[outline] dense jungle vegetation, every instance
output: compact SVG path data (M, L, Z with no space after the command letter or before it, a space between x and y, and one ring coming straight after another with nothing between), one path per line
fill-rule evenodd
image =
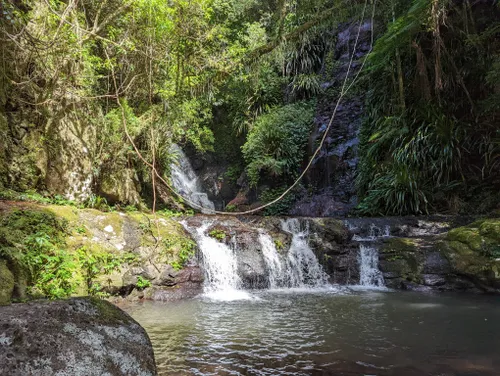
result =
M366 94L357 179L358 213L367 215L488 212L498 207L500 183L500 4L493 0L354 0L39 0L2 0L0 4L0 189L21 192L35 190L47 195L64 194L64 184L79 184L92 192L79 198L95 203L101 191L132 180L139 182L138 192L148 203L155 180L150 168L141 161L125 134L124 124L142 156L168 179L170 165L175 158L170 148L173 142L230 161L227 175L235 181L246 170L250 186L273 182L272 190L293 182L308 156L306 150L318 98L327 96L333 103L340 94L321 85L337 63L333 51L339 26L363 18L368 21L374 8L375 43L366 65L349 95ZM80 178L66 172L77 167L89 172L90 177ZM137 197L117 195L116 202L137 204ZM60 157L76 149L69 140L79 140L77 157Z

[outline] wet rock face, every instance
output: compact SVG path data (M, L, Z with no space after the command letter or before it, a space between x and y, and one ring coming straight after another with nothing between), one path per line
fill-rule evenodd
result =
M79 298L64 301L50 302L34 302L26 304L17 304L0 308L0 374L13 376L36 375L100 376L107 375L153 376L157 374L153 351L149 338L144 329L127 314L110 303L95 299Z
M289 250L291 245L292 235L282 229L282 222L283 218L273 217L242 216L237 218L219 217L210 217L214 224L206 229L205 234L209 235L213 231L226 234L224 238L219 240L235 250L237 261L237 271L242 283L242 288L251 289L269 288L269 271L264 256L261 242L259 238L259 231L265 231L279 247L282 252ZM359 279L359 270L356 251L350 241L351 236L343 222L330 218L301 218L301 228L308 228L309 234L308 238L309 244L326 272L331 276L331 283L348 284L357 283ZM189 227L200 227L205 217L197 216L187 220Z
M214 231L226 236L218 240L225 243L236 251L237 255L237 273L241 280L242 288L248 289L253 288L264 288L268 287L268 271L264 259L259 238L259 233L256 227L248 224L235 218L221 218L206 230L206 236Z
M379 267L383 274L387 288L417 290L462 291L500 293L500 224L499 219L483 219L470 224L452 229L446 228L447 232L441 232L445 226L427 221L417 227L407 227L404 233L408 236L399 238L389 237L382 240L378 247L380 258Z
M357 246L351 242L352 235L341 221L329 218L317 218L313 219L308 219L310 230L309 242L312 248L318 256L318 259L323 266L326 272L330 275L330 279L332 283L344 285L357 284L359 281L359 267L357 257Z
M343 99L337 109L333 125L330 129L322 149L314 161L312 167L306 176L304 183L313 187L315 192L305 196L296 203L290 211L291 215L314 217L345 216L357 203L356 191L354 183L358 161L359 132L364 114L363 110L364 94L356 94ZM352 52L358 33L358 27L360 27L360 34L355 56L355 60L360 61L368 52L370 48L371 30L371 22L365 22L362 24L354 23L340 26L337 35L337 41L334 51L337 65L334 70L323 72L325 94L319 98L316 112L314 129L310 137L308 155L312 156L329 123L337 102L338 94L328 94L340 89L347 74L352 79L357 73L362 65L357 61L349 68Z

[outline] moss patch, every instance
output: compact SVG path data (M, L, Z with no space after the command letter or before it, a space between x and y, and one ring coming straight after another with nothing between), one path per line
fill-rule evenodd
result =
M0 259L0 306L9 304L11 300L12 294L14 290L14 283L15 283L13 275L7 266L6 261Z
M475 222L468 226L461 227L451 230L438 245L441 252L446 256L457 273L470 276L487 286L500 284L500 219L484 219Z
M384 265L384 272L395 273L405 280L417 283L422 283L423 258L421 253L419 250L419 245L415 239L401 238L390 238L385 241L380 251L380 253L384 255L385 260Z

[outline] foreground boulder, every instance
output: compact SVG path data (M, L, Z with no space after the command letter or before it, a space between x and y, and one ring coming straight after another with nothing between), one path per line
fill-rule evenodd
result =
M153 351L150 340L144 329L127 314L108 302L90 298L76 298L71 300L52 302L34 302L26 304L17 304L0 308L0 375L55 375L88 376L115 375L142 376L157 375Z

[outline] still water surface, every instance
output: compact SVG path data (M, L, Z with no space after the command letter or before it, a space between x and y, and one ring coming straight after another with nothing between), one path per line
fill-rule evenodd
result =
M460 295L429 295L410 293L356 290L344 288L310 292L293 290L252 292L252 299L225 301L202 298L174 303L161 303L147 302L140 305L124 307L147 331L152 341L160 375L392 375L412 376L428 375L445 376L500 375L500 301L499 297Z

